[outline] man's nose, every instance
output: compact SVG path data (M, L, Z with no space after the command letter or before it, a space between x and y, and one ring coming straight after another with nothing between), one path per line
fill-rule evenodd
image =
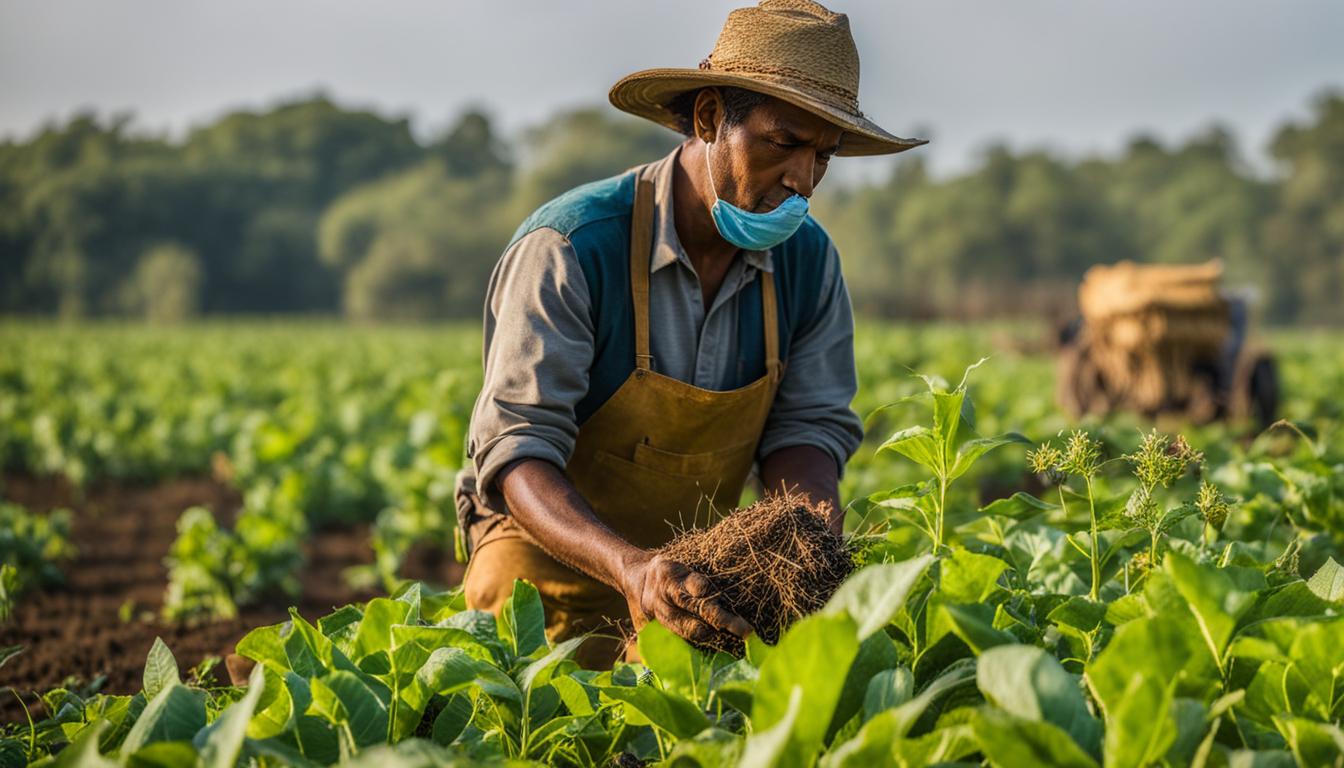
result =
M815 181L814 174L815 166L811 152L799 152L789 161L783 180L783 184L794 192L806 198L810 198L813 194Z

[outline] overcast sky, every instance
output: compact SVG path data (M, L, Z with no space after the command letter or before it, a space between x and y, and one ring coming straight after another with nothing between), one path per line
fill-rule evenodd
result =
M744 0L656 2L630 0L354 1L314 0L0 0L0 137L28 137L45 119L67 117L79 108L134 112L139 128L177 133L235 107L256 107L323 88L341 102L409 116L421 136L442 128L463 105L486 105L505 129L513 132L561 107L605 102L608 87L622 75L645 67L693 66L710 51L727 12ZM849 14L862 60L861 107L897 135L927 135L934 143L922 149L941 173L965 169L989 141L1004 140L1016 147L1048 146L1072 154L1116 151L1137 130L1179 140L1219 120L1233 129L1254 161L1278 123L1307 115L1311 98L1328 86L1344 89L1344 3L1337 0L940 0L919 3L890 0L833 0L831 7ZM862 159L845 159L873 171L884 167Z

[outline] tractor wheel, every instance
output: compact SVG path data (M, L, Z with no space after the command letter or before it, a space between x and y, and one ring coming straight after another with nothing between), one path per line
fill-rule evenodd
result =
M1056 401L1074 419L1090 413L1108 413L1111 407L1110 399L1106 392L1100 369L1090 357L1090 345L1086 339L1075 339L1059 348L1056 358Z
M1275 421L1280 399L1280 386L1276 362L1273 356L1268 354L1259 354L1252 364L1248 380L1248 397L1251 415L1255 418L1259 427L1263 430Z

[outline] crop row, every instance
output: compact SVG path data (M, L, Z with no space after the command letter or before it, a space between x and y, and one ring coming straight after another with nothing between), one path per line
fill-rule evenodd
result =
M184 685L169 649L157 643L147 660L143 691L131 696L47 694L51 719L11 730L0 748L27 759L64 745L54 762L144 765L467 765L508 761L554 765L644 764L716 766L855 766L982 762L997 766L1334 765L1344 761L1344 665L1344 569L1339 566L1344 498L1344 458L1333 443L1288 424L1237 450L1237 459L1215 465L1200 443L1150 430L1123 451L1091 432L1076 430L1022 452L1018 434L987 434L966 388L931 378L884 413L907 424L884 440L876 461L913 466L922 479L872 494L855 505L866 521L854 535L860 568L819 612L794 624L773 647L750 637L743 657L699 652L656 624L645 626L636 640L641 662L585 671L570 659L582 638L551 643L537 591L520 581L500 617L465 608L460 591L434 593L414 583L393 596L343 608L311 625L301 617L251 631L237 652L258 662L246 687ZM962 502L961 486L990 455L1045 478L1040 494L1019 493L978 508Z

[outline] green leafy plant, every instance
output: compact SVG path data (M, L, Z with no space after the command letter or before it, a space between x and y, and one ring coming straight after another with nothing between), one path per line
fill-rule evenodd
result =
M967 382L971 371L983 363L984 359L967 368L958 386L949 390L944 382L929 376L922 376L928 391L883 408L928 399L932 404L931 422L927 425L918 425L897 431L879 447L879 452L893 452L905 457L931 473L933 477L925 482L911 484L868 498L878 506L907 513L904 517L927 535L936 551L942 549L946 540L948 516L948 494L953 482L967 473L982 456L997 448L1014 443L1029 444L1029 440L1017 433L1007 433L991 437L980 437L975 430L975 408L967 390Z
M70 525L70 510L60 509L43 514L34 513L19 505L0 501L0 623L8 619L16 603L24 593L34 588L59 584L64 580L60 567L61 562L74 556L75 550L69 539Z

